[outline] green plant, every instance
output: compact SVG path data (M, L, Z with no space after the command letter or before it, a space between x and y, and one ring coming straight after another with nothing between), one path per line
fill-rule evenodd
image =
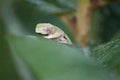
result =
M67 45L58 43L52 40L45 39L39 35L35 33L35 28L36 24L41 23L50 23L59 27L69 36L72 41L74 41L74 37L73 36L73 35L67 27L67 25L61 21L61 20L58 16L74 13L76 10L77 1L75 0L68 0L70 1L64 0L1 0L0 3L0 80L119 80L120 70L119 56L120 50L119 51L120 45L120 40L115 38L114 41L109 42L100 46L99 46L92 51L90 56L89 57L85 55L86 53L82 51L82 48L77 46L74 42L72 46ZM107 24L107 22L102 19L95 17L93 21L93 26L96 27L92 30L96 30L99 31L99 22L103 22ZM104 13L105 8L110 6L109 10L110 8L111 10L111 6L115 6L120 3L114 3L113 5L109 5L99 9L96 15L95 16L103 15L100 13ZM111 28L109 33L109 25L104 29L103 34L110 33L114 27L114 24ZM109 37L108 42L113 35L113 34L105 38ZM119 29L118 25L117 24L115 31ZM115 17L113 16L112 15L111 20ZM97 32L93 32L93 34L97 34ZM108 17L104 20L108 20L109 18ZM103 11L104 12L99 12L99 10ZM114 10L116 9L117 11L116 6ZM102 37L96 36L100 38ZM115 12L118 13L120 12Z

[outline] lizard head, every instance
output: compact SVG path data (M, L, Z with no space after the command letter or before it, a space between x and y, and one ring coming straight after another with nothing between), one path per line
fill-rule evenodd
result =
M39 25L38 23L35 29L35 32L43 36L48 36L50 33L50 28L53 26L51 24L47 23L40 23Z

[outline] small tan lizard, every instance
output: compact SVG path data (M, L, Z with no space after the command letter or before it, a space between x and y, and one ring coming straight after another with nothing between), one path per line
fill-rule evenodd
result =
M58 27L53 25L49 23L40 23L36 25L35 32L39 34L45 38L50 39L52 39L60 43L68 44L71 45L72 43L68 36L59 28Z

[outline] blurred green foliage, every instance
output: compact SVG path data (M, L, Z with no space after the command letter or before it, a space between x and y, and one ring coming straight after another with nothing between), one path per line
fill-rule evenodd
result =
M100 8L98 9L100 10L97 10L94 16L93 21L93 29L92 29L93 31L93 35L96 40L100 43L105 43L111 40L120 29L120 21L119 23L120 19L120 9L119 11L120 6L120 2L115 3L109 4Z
M98 63L91 58L84 55L84 52L76 47L77 46L70 46L58 43L54 41L45 39L39 36L34 33L34 29L37 23L51 23L59 27L63 30L64 30L67 35L73 40L73 37L71 32L67 28L65 24L60 21L60 19L55 15L61 15L74 12L76 9L77 0L1 0L0 3L0 80L115 80L115 78L112 79L110 75L103 66L103 65ZM110 69L119 71L119 64L115 62L119 62L118 55L119 51L117 52L119 45L116 45L120 42L115 40L115 44L116 46L113 52L111 51L110 50L111 54L114 58L105 58L108 59L110 64L107 64ZM98 31L100 31L96 29L99 27L99 22L101 23L106 22L106 24L107 24L107 19L108 21L111 16L111 20L114 20L114 17L109 15L109 17L102 7L103 12L99 12L106 15L103 16L107 18L105 19L101 19L97 22L92 22L98 25L93 29ZM110 25L104 25L101 29L106 30L101 33L110 33L113 29L114 34L118 29L118 25L116 25L116 27ZM112 34L104 36L97 36L100 38L104 41L107 41L111 38ZM100 51L100 55L101 57L104 53L104 49L103 48L99 48L101 52ZM109 49L113 50L108 46L110 45L106 45L104 46L109 48L107 53L109 53ZM108 23L114 24L118 21L112 21ZM97 53L96 49L93 53L97 59L96 53ZM117 5L117 7L118 7L117 3L113 5L109 5L113 7ZM113 10L117 11L116 6ZM99 20L97 16L97 18L95 21ZM108 39L106 40L106 38L110 38ZM115 13L119 13L119 10L118 12ZM105 62L106 64L106 59Z
M5 26L0 16L0 79L3 80L9 80L10 79L15 80L19 80L19 76L15 73L17 73L15 67L14 62L12 58L8 43L6 39L5 38L6 35Z
M120 39L120 29L114 36L112 39L113 40Z
M101 45L94 49L91 55L92 56L96 59L95 60L99 61L99 62L105 66L106 68L112 72L112 74L115 73L119 76L120 74L120 57L119 59L120 51L120 40L118 39L113 41L112 41L106 44ZM120 77L119 78L120 80Z
M76 10L76 6L77 0L68 0L70 1L66 0L53 0L55 1L51 0L25 0L29 2L30 2L30 3L35 5L35 7L36 5L39 10L44 12L48 14L56 14L61 13L61 14L65 13L69 13L75 11Z

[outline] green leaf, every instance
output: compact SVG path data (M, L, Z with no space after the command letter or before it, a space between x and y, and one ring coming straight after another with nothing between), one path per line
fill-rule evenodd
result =
M104 65L104 68L105 66L108 70L112 71L113 75L114 73L120 76L120 57L119 59L120 53L120 39L116 40L115 40L103 45L99 46L92 51L94 52L90 55L93 56L95 59L96 60L102 64Z
M94 16L94 18L93 22L94 20L93 24L94 26L92 27L96 28L94 30L98 29L97 30L96 32L95 30L93 34L96 36L94 36L96 40L100 43L104 43L110 41L112 38L116 33L116 31L117 33L119 29L120 31L120 21L119 23L120 19L120 11L118 10L120 7L120 2L115 2L117 3L112 3L100 8L99 7L99 11L98 9Z
M76 7L76 0L75 1L71 0L67 1L68 0L53 0L55 1L51 0L25 0L35 5L35 7L36 5L39 10L49 14L54 14L63 13L75 11Z
M5 38L6 34L5 25L4 25L2 20L0 15L0 80L11 80L9 79L14 80L20 80L20 78L18 74L17 73L16 68L15 70L15 65L12 57L8 43L6 39Z
M120 39L120 30L113 36L112 40Z
M98 64L97 64L91 60L85 57L82 51L77 50L74 46L70 46L58 43L54 41L41 38L40 38L33 36L9 36L8 38L12 52L19 56L29 67L35 76L37 80L111 80L109 74L106 73L102 67Z

